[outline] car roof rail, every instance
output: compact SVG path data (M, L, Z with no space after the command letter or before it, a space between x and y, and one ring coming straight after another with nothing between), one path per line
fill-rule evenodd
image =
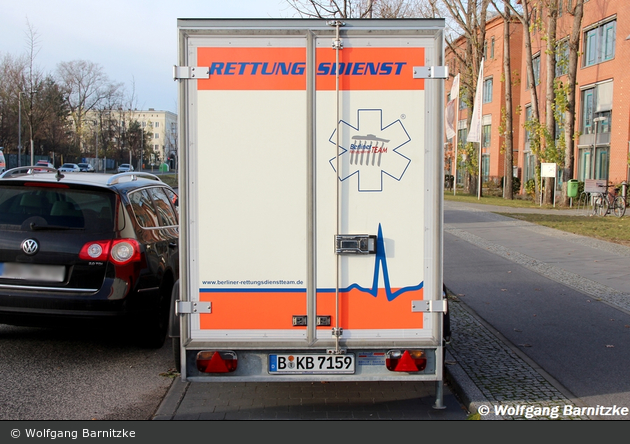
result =
M129 177L131 181L135 181L139 178L144 178L159 181L157 182L162 182L160 178L154 174L143 172L125 172L123 173L119 173L114 175L107 181L107 185L112 185L120 183L123 178Z
M26 175L33 175L37 173L48 172L54 172L58 169L51 167L39 165L33 165L31 166L22 166L10 169L1 174L0 178L7 178Z

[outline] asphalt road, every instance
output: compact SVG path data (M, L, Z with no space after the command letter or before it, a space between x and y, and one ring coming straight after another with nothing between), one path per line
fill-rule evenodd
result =
M66 331L8 326L0 324L0 373L3 379L0 394L0 420L148 420L152 417L171 384L172 378L160 374L167 373L172 366L172 358L170 342L158 350L146 350L133 345L124 337L114 337L79 331Z
M618 308L533 271L509 259L449 233L444 234L444 278L446 285L482 318L541 367L587 406L630 406L630 381L628 369L630 362L627 351L630 347L630 315L628 311ZM515 229L501 228L497 223L497 216L489 213L445 210L445 224L486 239L493 239L504 244L510 243L515 251L527 243L531 252L535 242L539 251L543 252L559 261L562 254L576 256L575 265L587 271L591 265L577 258L577 252L567 248L567 253L561 253L551 239L527 234ZM593 256L593 264L599 259Z

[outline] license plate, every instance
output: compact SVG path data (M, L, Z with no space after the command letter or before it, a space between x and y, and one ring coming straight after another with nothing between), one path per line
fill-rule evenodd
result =
M48 282L63 282L65 277L65 266L44 265L34 264L4 263L0 263L0 278L10 279L29 280Z
M269 372L273 374L353 374L355 371L355 359L354 354L333 355L331 354L269 354Z

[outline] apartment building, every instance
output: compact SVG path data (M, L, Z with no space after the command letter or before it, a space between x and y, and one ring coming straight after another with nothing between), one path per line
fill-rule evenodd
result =
M578 63L575 122L576 128L573 177L582 181L586 179L605 179L617 184L628 179L628 163L630 143L630 39L630 0L585 0L580 40L580 57ZM484 181L493 180L497 182L507 174L504 150L504 138L500 131L507 84L512 86L512 94L514 167L513 174L521 179L522 186L535 175L535 158L530 145L530 136L524 123L532 117L532 95L527 81L524 28L517 19L510 24L510 47L511 73L507 76L504 71L504 20L498 16L487 20L484 53L482 127L482 177ZM544 29L532 32L532 53L538 106L541 122L545 120L546 86L546 61L547 55ZM573 16L567 13L573 0L561 0L561 11L558 18L557 42L562 50L553 55L558 61L566 57L566 46L573 22ZM458 115L458 146L466 139L468 113L471 112L461 99ZM451 68L451 73L457 74L459 70L453 52L447 51L446 62ZM453 144L448 142L445 169L452 174L454 165L451 161ZM566 83L565 64L558 63L554 77ZM464 48L466 41L462 37L454 43L458 51ZM562 178L562 167L558 165L558 186L568 178ZM458 169L458 183L463 183L462 164ZM541 18L544 27L546 22L545 11L534 11L533 14L543 14ZM556 139L563 122L556 122ZM461 87L460 95L467 94L466 87ZM450 80L445 87L450 92Z
M144 141L146 145L152 147L150 158L141 160L147 169L149 165L158 165L165 162L172 168L177 168L177 115L169 111L163 111L150 108L146 110L125 110L121 109L107 110L94 110L87 113L84 121L91 122L87 129L90 133L88 145L92 145L100 137L99 145L101 150L109 143L114 144L119 143L121 133L131 126L133 122L138 122L143 129L148 140ZM94 152L94 146L90 146L85 149L90 153ZM140 159L129 160L137 167ZM98 128L98 138L95 134ZM138 147L141 141L137 141Z
M153 150L155 163L169 162L174 163L177 158L177 115L168 111L161 111L150 108L148 110L134 111L133 116L152 137L151 144ZM170 164L171 168L175 168L176 164Z

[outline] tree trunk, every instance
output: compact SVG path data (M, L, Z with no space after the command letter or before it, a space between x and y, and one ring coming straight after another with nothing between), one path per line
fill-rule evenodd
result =
M567 85L568 89L567 96L567 108L565 112L565 120L564 125L566 147L565 148L565 158L563 194L564 205L568 205L569 201L567 194L567 180L574 177L574 149L575 119L576 97L576 81L578 61L579 55L578 51L581 32L581 25L583 13L583 0L577 0L574 9L570 13L574 16L572 29L569 41L569 59Z
M547 52L546 101L546 110L545 121L548 138L545 142L546 146L545 151L556 151L555 142L555 117L554 113L555 93L555 76L556 60L555 56L556 52L556 37L558 6L558 0L548 0L547 7L547 16L548 20L547 35ZM554 190L556 183L556 178L545 178L545 197L544 202L549 204L553 202ZM555 160L558 156L554 155L551 159ZM545 156L548 162L551 156Z
M513 139L512 92L511 66L510 53L510 24L511 16L509 7L505 4L504 21L504 44L503 65L505 85L505 107L506 111L505 118L505 163L504 186L503 198L512 200L513 198Z

